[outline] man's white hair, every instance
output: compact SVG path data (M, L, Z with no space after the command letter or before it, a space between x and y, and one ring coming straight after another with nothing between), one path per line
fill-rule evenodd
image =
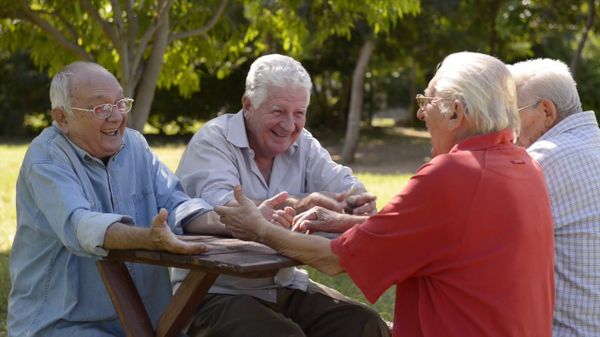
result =
M510 72L505 64L496 58L485 54L470 52L460 52L451 54L445 58L436 74L439 78L434 85L434 89L438 97L458 99L466 106L466 118L471 119L477 132L481 134L498 131L508 128L518 131L520 124L516 103L516 88ZM443 113L448 113L452 100L440 100L440 108Z
M545 58L539 58L520 62L509 66L517 88L517 93L521 104L531 104L538 100L543 98L551 100L556 107L559 120L561 120L572 114L583 111L579 95L577 91L576 83L568 67L563 61Z
M253 107L259 107L266 99L269 87L273 86L283 88L291 86L298 86L305 89L309 100L312 87L312 83L309 75L301 63L288 56L277 54L268 54L260 57L253 62L247 75L246 80L246 87L244 96L249 98Z
M112 75L107 69L93 62L88 62L78 61L68 65L52 77L49 94L51 103L51 108L54 109L58 108L66 112L67 114L72 115L71 104L71 80L74 74L79 71L89 69L96 69L107 72Z

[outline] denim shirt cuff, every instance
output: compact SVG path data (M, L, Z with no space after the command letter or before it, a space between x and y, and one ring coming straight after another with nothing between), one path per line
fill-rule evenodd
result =
M76 230L77 238L83 250L97 256L108 256L108 250L102 248L106 232L110 225L116 222L120 222L124 224L133 225L133 219L130 217L116 214L98 213L89 213L84 217L83 217L78 221Z
M169 216L168 223L173 225L171 227L175 234L183 234L182 228L192 219L207 212L212 211L213 207L209 203L204 200L200 198L193 198L179 205Z

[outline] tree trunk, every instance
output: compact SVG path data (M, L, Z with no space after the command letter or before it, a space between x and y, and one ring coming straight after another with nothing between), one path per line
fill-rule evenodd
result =
M161 21L155 33L156 35L151 50L151 54L144 67L140 81L137 90L136 96L136 101L130 115L128 122L128 126L142 132L149 115L156 88L163 62L163 57L166 50L170 31L169 10L166 10L159 19Z
M587 22L580 41L579 41L577 49L574 54L571 61L570 67L573 78L576 80L577 69L581 56L583 50L589 33L593 27L595 19L595 0L589 0L588 5L589 9Z
M364 89L364 77L368 64L370 58L373 52L375 45L374 40L370 39L367 39L361 49L355 69L353 73L351 97L346 132L342 154L342 159L343 163L348 164L353 162L360 135L360 126Z

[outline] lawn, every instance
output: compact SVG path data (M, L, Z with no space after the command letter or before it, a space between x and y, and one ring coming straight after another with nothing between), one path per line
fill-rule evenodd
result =
M8 271L8 256L14 235L16 223L15 196L15 186L19 168L26 150L26 144L14 145L0 144L0 169L3 173L0 177L0 299L3 303L7 303L7 298L10 287L10 281ZM378 207L382 207L406 182L410 174L357 172L357 175L370 191L378 196ZM345 294L362 302L367 302L360 292L346 275L335 277L328 277L308 267L310 277L317 281L335 288ZM160 159L174 171L185 147L181 144L168 144L153 147ZM386 320L392 320L393 315L394 295L393 289L389 289L373 307L377 309ZM0 307L0 337L6 336L6 304Z

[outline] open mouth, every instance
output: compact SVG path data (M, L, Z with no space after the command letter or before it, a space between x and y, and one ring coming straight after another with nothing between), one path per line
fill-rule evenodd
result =
M114 128L116 129L111 129L101 130L101 132L105 135L109 136L113 136L117 135L118 131L118 129Z
M286 138L290 136L290 135L286 133L284 134L280 134L275 131L272 131L272 134L279 138Z

